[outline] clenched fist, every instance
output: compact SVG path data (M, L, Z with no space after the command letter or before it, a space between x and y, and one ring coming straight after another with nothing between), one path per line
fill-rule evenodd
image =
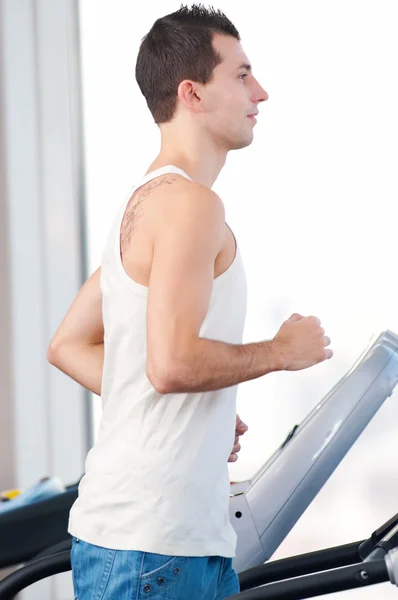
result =
M274 346L280 360L282 370L292 371L305 369L323 361L329 359L333 356L332 350L327 348L331 342L330 338L325 335L325 331L321 326L321 322L318 317L312 316L304 317L299 314L295 313L286 321L282 325L273 340Z

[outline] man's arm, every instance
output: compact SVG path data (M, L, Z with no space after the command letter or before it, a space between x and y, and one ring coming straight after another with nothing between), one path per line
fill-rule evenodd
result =
M83 285L50 343L47 354L48 361L87 389L98 395L101 395L102 376L104 357L104 331L102 313L102 296L100 288L100 268L98 268Z
M170 192L170 197L157 222L158 228L154 234L154 251L148 291L147 320L147 375L155 389L160 393L207 391L228 387L278 369L280 362L270 342L236 345L199 337L199 332L208 309L213 285L215 261L223 245L225 232L225 211L221 199L212 191L199 184L195 187L190 184L188 193Z
M171 190L167 205L158 205L163 207L156 224L152 265L149 284L147 312L147 376L159 394L214 390L227 387L262 376L272 371L304 369L331 357L332 351L324 349L330 342L316 317L304 317L294 315L284 323L273 340L240 345L198 337L200 329L208 310L214 277L214 263L222 247L225 229L225 218L224 207L218 195L203 186L190 184L189 190L183 193Z

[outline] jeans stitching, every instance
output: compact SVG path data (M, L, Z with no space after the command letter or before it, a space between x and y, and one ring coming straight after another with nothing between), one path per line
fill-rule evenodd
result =
M172 557L170 560L163 565L153 570L148 573L142 574L142 579L151 576L155 573L171 564L172 562L176 560L177 556Z
M145 553L144 551L142 554L140 570L139 572L137 589L136 598L135 600L138 600L139 595L140 591L141 580L143 568Z
M226 588L232 581L236 581L237 579L239 591L233 593L240 593L240 582L238 574L237 574L235 570L226 580L222 582L222 586L219 587ZM218 596L220 589L217 589L216 600L218 599Z
M216 596L217 596L219 591L219 587L221 582L224 570L225 558L223 557L221 557L220 569L218 578L217 582L216 591Z
M117 550L109 550L106 560L103 574L101 582L97 594L97 599L100 600L103 598L109 581L110 575L112 570L116 555Z
M72 575L72 582L74 590L74 597L76 593L77 595L76 576L75 578L76 572L76 570L72 568L73 561L73 557L75 552L77 543L77 539L73 537L72 540L72 545L70 553L70 559Z

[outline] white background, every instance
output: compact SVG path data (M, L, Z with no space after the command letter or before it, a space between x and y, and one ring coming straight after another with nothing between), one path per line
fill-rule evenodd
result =
M398 144L398 87L397 68L398 46L396 4L393 0L289 0L239 1L225 0L211 5L224 11L240 32L243 46L257 78L269 93L269 100L261 105L252 146L229 155L225 166L213 188L225 202L227 219L240 244L247 272L249 297L244 343L272 337L290 313L317 314L331 339L335 356L331 361L299 373L277 373L240 385L238 395L239 413L250 428L243 438L238 462L230 466L231 481L250 478L285 438L287 434L350 368L374 335L387 328L398 334L396 224ZM80 0L81 15L86 175L90 273L98 267L111 220L138 178L143 175L159 150L160 136L134 78L139 43L157 18L179 9L179 2L153 0L139 6L131 0ZM275 558L363 539L398 510L398 458L397 437L398 393L393 393L273 557ZM349 599L398 598L398 593L389 583L338 595ZM100 401L95 398L97 419Z

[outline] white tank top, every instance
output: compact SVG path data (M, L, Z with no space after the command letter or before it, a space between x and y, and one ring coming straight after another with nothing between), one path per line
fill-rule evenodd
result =
M207 392L158 394L146 376L146 326L147 288L131 279L124 270L120 256L120 228L128 200L119 209L105 246L101 264L101 284L104 327L104 362L102 384L102 417L97 441L87 456L84 475L79 486L79 495L71 509L68 530L70 534L95 545L113 549L142 551L170 555L235 557L237 536L229 520L230 481L227 461L233 447L235 434L237 386ZM200 331L200 337L241 345L246 312L246 277L238 245L236 255L230 267L214 280L209 308ZM133 192L152 179L166 173L177 173L190 179L186 173L170 164L146 175L133 187Z

